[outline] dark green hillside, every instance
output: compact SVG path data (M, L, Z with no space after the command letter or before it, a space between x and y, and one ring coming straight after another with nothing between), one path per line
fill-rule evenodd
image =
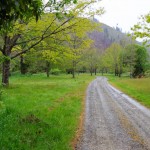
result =
M119 27L113 28L105 24L103 24L101 26L102 28L102 32L99 32L95 31L90 34L90 37L93 41L94 39L94 46L95 48L101 50L99 51L104 51L106 49L113 43L123 44L122 43L122 42L131 43L131 38L129 37L124 33L122 31ZM94 22L98 22L98 20L94 19Z

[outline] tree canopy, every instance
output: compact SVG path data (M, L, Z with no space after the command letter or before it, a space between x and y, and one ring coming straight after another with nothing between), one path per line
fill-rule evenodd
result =
M133 77L139 77L143 76L146 70L147 61L148 55L147 51L145 47L139 45L135 45L136 51L136 55L134 68Z
M6 31L10 30L13 26L14 22L18 19L26 21L30 18L34 16L36 18L36 22L37 21L43 10L43 5L42 0L33 0L35 1L29 0L11 0L7 1L5 0L1 0L0 3L0 31Z
M135 25L133 26L135 27L131 28L133 32L133 36L136 38L140 38L144 40L144 44L146 44L147 43L149 47L150 45L148 43L150 39L150 13L146 14L148 15L142 15L140 18L139 22Z

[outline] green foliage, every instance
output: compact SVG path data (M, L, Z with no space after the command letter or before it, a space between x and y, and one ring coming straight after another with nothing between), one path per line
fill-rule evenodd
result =
M150 69L145 72L145 77L150 77Z
M27 21L31 18L35 17L35 18L37 22L40 16L41 16L44 11L44 9L48 7L49 8L56 12L56 16L59 18L60 11L61 11L64 6L69 4L70 3L76 4L77 2L77 0L62 0L58 1L54 0L48 0L48 1L45 6L43 3L43 0L33 0L35 1L29 0L15 0L7 1L4 0L0 1L0 31L3 33L9 32L13 27L16 21L19 20L21 24Z
M67 47L65 54L64 54L67 60L66 63L67 63L66 67L72 69L72 73L74 79L75 76L75 72L77 69L77 65L81 62L82 58L82 57L86 52L86 50L90 48L93 42L94 41L89 38L88 33L89 33L95 30L100 30L99 24L96 23L89 20L85 18L76 18L70 22L72 24L73 22L77 22L75 26L71 29L69 30L70 32L71 33L67 35L66 47Z
M134 69L133 75L134 77L139 76L143 76L146 70L147 58L148 56L146 48L142 46L136 45L136 57Z
M86 65L88 70L89 70L92 76L93 71L94 72L95 70L95 74L99 64L99 58L100 60L99 55L96 49L87 49L84 53L83 58L83 62L84 62L83 66Z
M4 90L3 91L2 87L0 87L0 115L4 113L5 113L6 109L6 107L4 103L4 96L6 96Z
M132 67L135 63L136 55L136 48L135 44L129 44L131 45L127 45L125 48L124 55L124 64L127 65L132 65Z
M143 15L141 16L139 21L136 25L135 24L133 28L131 28L133 32L132 36L134 36L136 38L140 38L144 40L143 44L145 45L146 43L148 47L149 45L150 47L149 43L150 37L150 13L147 13L149 14L143 16Z
M101 55L101 59L100 61L102 70L109 69L109 72L115 72L115 75L119 75L119 76L124 72L130 72L130 77L140 77L144 76L145 71L149 70L150 69L149 56L146 48L142 46L134 44L126 45L127 44L122 44L122 46L116 43L114 43L109 47L107 48L105 52Z
M57 68L53 68L55 69L51 69L50 73L53 75L59 75L61 72L61 70Z
M3 94L4 92L2 88L0 86L0 101L4 100L3 99Z
M7 1L4 0L0 1L0 30L1 32L4 31L4 33L8 31L12 28L15 21L19 19L22 21L26 21L34 16L36 18L36 22L37 21L43 10L42 7L42 0L33 0L35 1L27 0L15 0Z
M3 101L0 101L0 115L4 114L6 111L6 107Z
M122 71L123 57L123 48L121 47L122 46L116 43L112 43L110 47L108 47L103 55L102 60L103 58L102 64L103 62L103 66L108 68L112 70L114 70L112 71L116 74L114 75L121 75Z
M136 56L136 48L135 44L130 44L126 46L124 51L123 58L123 63L124 67L126 70L126 72L130 72L130 77L132 78L133 77L133 73L135 64Z

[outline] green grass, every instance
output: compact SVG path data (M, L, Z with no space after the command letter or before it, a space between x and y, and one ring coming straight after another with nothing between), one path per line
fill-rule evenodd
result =
M71 143L75 136L76 131L78 126L79 120L82 110L82 104L85 93L86 88L89 82L94 78L89 75L79 75L76 79L72 79L70 75L51 76L50 78L46 78L45 75L40 74L42 75L23 76L16 75L11 77L10 82L10 87L5 89L2 95L2 101L0 105L0 109L4 111L0 111L0 149L3 150L72 150Z
M144 105L149 108L150 108L150 78L143 78L131 79L127 77L122 77L120 78L116 77L109 75L111 76L107 76L108 78L110 83L114 86L130 96L138 101L143 105Z

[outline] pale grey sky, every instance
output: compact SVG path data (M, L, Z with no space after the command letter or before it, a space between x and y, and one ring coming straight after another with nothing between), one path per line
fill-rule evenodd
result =
M122 28L123 32L127 32L130 31L131 27L132 27L138 22L138 18L142 15L146 14L150 12L150 0L101 0L101 1L97 3L94 7L97 7L97 5L103 6L106 12L100 17L96 16L97 19L101 22L113 27L116 27L117 23L119 27ZM47 0L43 0L44 2L49 1Z
M135 25L138 21L138 19L141 15L148 14L146 13L150 12L150 0L102 0L100 3L100 5L104 7L106 12L105 13L105 14L100 17L96 17L100 20L99 21L108 25L114 27L118 24L119 28L120 26L124 32L127 32L131 30L129 29Z

